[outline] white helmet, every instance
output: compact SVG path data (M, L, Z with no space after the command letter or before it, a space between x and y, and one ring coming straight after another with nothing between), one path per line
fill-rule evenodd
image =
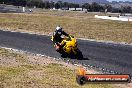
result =
M56 29L56 31L62 31L62 28L59 26L57 26Z

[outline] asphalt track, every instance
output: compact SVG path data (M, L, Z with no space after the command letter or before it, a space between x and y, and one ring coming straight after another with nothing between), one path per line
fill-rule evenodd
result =
M84 56L83 60L71 59L74 63L75 62L87 65L91 65L103 68L110 70L119 72L120 73L128 74L132 75L132 46L128 45L115 44L109 43L105 43L92 41L82 40L77 40L78 42L79 49L81 50ZM51 41L49 36L40 35L32 34L22 33L14 32L4 31L0 30L0 46L11 48L19 49L22 50L34 53L44 54L48 56L60 58L61 57L59 53L56 52L53 46L52 41Z

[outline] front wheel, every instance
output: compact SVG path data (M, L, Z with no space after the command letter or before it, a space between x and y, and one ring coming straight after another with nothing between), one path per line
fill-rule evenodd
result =
M75 51L77 52L76 57L78 59L83 59L83 55L81 51L78 49Z

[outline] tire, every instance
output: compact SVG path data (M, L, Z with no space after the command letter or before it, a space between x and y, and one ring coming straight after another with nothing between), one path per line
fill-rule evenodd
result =
M68 54L62 50L59 51L59 52L61 55L61 57L66 58L68 57Z
M86 78L83 76L78 75L76 78L77 83L80 85L84 85L86 82Z
M77 50L77 56L76 54L77 59L83 59L83 54L82 53L78 48Z

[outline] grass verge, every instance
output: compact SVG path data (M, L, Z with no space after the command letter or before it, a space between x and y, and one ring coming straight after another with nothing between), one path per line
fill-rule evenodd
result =
M34 58L22 54L14 53L12 52L4 49L0 49L0 84L0 88L25 88L29 87L36 88L52 88L72 88L112 88L112 85L104 84L90 84L82 86L79 86L76 82L75 77L76 77L75 73L75 69L72 69L68 67L66 67L61 64L54 63L54 62L46 64L40 64L36 63L36 64L29 63L29 57L31 61L31 58L34 59L38 59L38 58ZM8 66L9 65L5 63L4 64L2 59L4 59L6 61L7 58L11 63L15 57L16 62L12 63ZM42 59L43 57L39 58L43 60L40 62L45 62L45 59ZM19 58L24 59L18 61L18 57ZM18 65L14 65L15 63L19 63ZM22 57L24 58L21 58ZM25 59L27 60L24 60Z

